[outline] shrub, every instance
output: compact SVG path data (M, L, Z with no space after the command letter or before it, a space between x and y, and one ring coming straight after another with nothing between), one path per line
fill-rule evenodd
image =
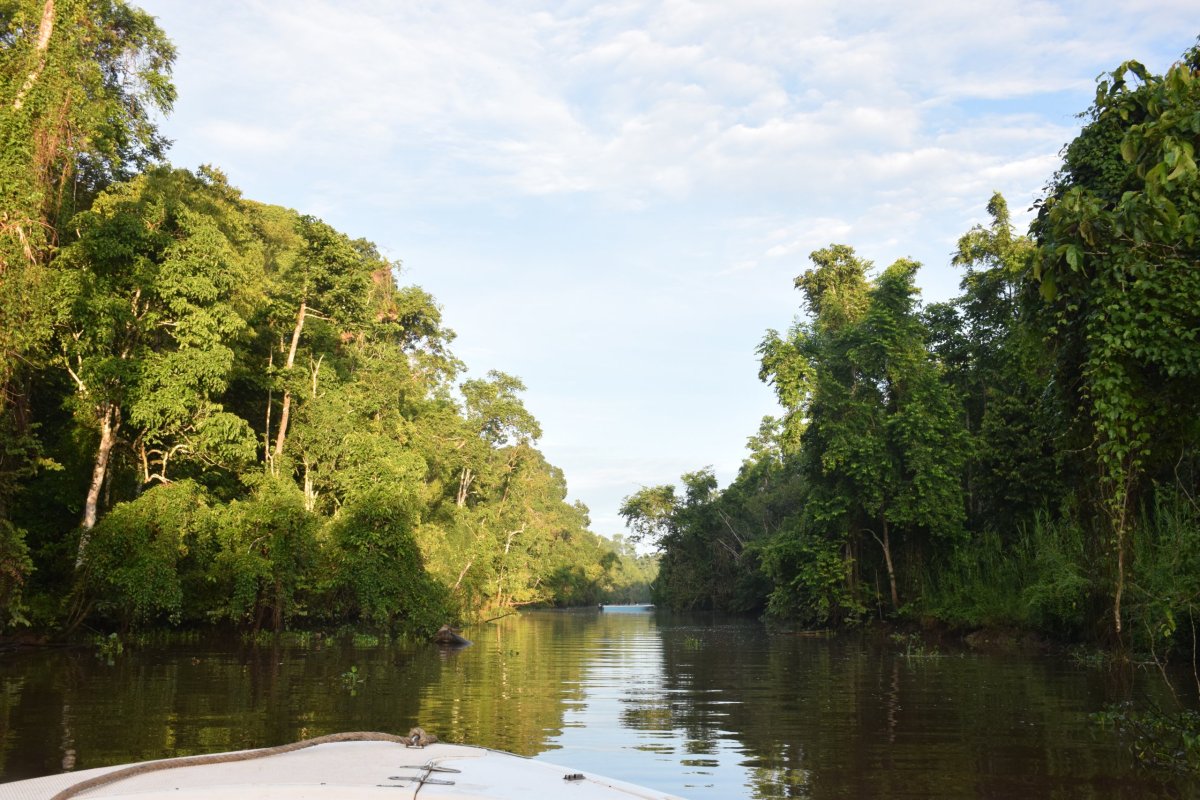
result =
M194 531L207 502L203 489L190 480L153 487L135 500L117 504L93 529L85 552L82 568L82 588L87 598L94 598L95 611L125 627L163 618L176 622L182 605L182 589L176 565L188 551L187 538Z
M325 544L332 569L328 584L334 598L334 606L339 615L389 629L402 628L419 635L429 635L454 616L448 591L427 573L413 533L417 518L415 506L410 499L396 492L380 489L352 499L328 525Z

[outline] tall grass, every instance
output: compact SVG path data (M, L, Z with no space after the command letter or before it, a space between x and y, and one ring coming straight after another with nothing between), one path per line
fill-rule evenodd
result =
M1083 634L1111 601L1112 576L1103 542L1089 542L1081 525L1070 519L1054 519L1042 513L1007 541L992 532L980 534L954 552L940 568L926 576L926 594L919 610L957 627L1012 626L1070 639ZM1200 628L1200 505L1180 488L1168 486L1154 490L1131 535L1123 625L1133 649L1163 655L1174 651L1192 655Z
M970 543L959 547L939 570L927 578L924 612L956 627L1013 627L1050 633L1063 637L1074 637L1082 629L1093 584L1085 567L1084 536L1077 525L1050 519L1049 515L1039 514L1031 525L1020 528L1016 536L1007 543L995 532L978 533Z
M1125 614L1127 624L1136 649L1162 654L1183 650L1193 657L1200 615L1200 510L1193 498L1183 491L1172 487L1161 487L1154 493L1152 502L1143 514L1131 543L1132 563Z

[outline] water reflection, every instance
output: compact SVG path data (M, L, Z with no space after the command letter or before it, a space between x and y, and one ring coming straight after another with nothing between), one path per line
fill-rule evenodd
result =
M1156 692L1153 679L1134 686L1109 683L1104 674L1048 658L977 656L905 657L868 640L771 636L755 622L591 610L536 612L468 630L475 646L457 650L311 638L256 646L238 641L134 646L108 663L87 649L15 654L0 659L0 778L7 780L133 760L269 745L340 730L404 731L418 723L452 741L473 742L622 778L693 798L1024 797L1184 797L1196 791L1193 784L1139 773L1124 750L1089 723L1088 714L1131 691Z

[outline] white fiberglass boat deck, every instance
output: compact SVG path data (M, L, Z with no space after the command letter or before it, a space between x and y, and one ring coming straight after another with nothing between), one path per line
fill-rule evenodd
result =
M421 798L425 800L561 798L580 800L680 800L672 795L498 751L460 745L437 743L418 748L391 741L338 741L278 752L281 748L225 754L231 760L196 764L199 760L217 760L222 756L207 756L92 769L0 785L0 800L65 800L69 797L138 800L186 800L190 798L287 800L343 798L349 800Z

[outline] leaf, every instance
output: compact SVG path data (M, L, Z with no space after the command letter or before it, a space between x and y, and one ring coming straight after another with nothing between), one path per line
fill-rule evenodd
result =
M1039 293L1046 301L1051 302L1055 299L1057 294L1056 285L1053 274L1048 273L1043 275L1039 289Z
M1068 245L1065 250L1065 259L1073 271L1080 271L1083 260L1083 252L1077 245Z
M1131 134L1127 134L1123 139L1120 146L1120 151L1122 158L1127 162L1132 164L1135 160L1137 155L1138 145Z

